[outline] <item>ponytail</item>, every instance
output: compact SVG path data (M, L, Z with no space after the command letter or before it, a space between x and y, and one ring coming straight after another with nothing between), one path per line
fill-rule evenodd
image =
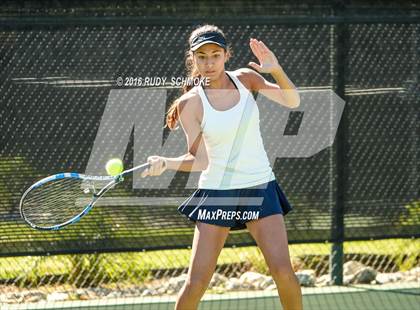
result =
M166 127L172 130L176 130L176 124L179 118L179 98L172 103L167 112L166 119ZM198 70L195 66L193 60L193 54L189 49L186 53L185 63L187 74L187 80L191 81L198 76L200 78L201 76ZM193 83L184 83L182 90L182 94L184 94L191 90L194 87Z

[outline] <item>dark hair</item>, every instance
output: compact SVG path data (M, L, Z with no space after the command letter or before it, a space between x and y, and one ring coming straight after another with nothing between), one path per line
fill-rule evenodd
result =
M168 110L166 117L166 126L172 130L177 129L175 127L179 117L179 102L178 97L171 105ZM198 70L194 64L193 57L193 53L189 48L185 54L185 64L186 68L187 78L191 79L196 78L200 78L201 76ZM191 45L193 38L204 33L211 32L216 32L220 34L225 38L223 31L216 26L207 24L206 25L200 26L191 32L188 40L188 44ZM182 89L182 94L186 93L195 86L190 83L185 83ZM232 53L232 50L230 46L228 46L226 52L228 53L228 57L230 57Z

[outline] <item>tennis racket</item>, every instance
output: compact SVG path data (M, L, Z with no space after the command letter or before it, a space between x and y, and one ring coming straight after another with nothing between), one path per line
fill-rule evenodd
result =
M36 182L25 191L20 201L20 213L25 222L35 229L42 230L58 230L66 226L77 222L91 210L96 202L108 191L116 185L124 180L124 176L140 169L150 167L150 163L146 163L127 170L115 176L93 176L76 173L61 173L49 176Z

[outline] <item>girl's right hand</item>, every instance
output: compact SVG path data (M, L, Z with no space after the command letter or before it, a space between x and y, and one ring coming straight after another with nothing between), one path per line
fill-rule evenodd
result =
M150 167L146 169L141 173L141 177L143 178L147 176L158 176L162 174L167 168L167 162L165 158L160 156L149 156L147 160L147 161L150 165Z

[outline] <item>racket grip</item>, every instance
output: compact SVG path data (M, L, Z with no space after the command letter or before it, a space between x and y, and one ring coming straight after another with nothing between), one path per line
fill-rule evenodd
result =
M150 168L151 165L148 163L144 163L144 164L137 166L128 170L122 172L121 175L122 176L126 175L130 173L141 169L141 171L146 170L144 169Z

